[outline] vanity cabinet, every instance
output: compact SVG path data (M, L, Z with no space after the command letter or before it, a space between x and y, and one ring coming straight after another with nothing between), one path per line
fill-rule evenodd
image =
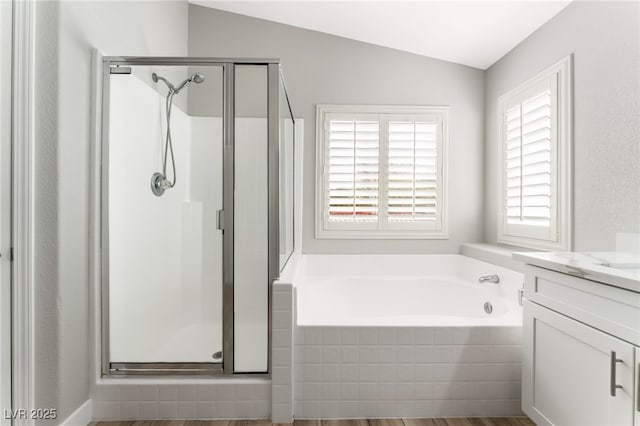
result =
M523 411L538 425L619 425L640 426L640 293L533 266L528 264L525 271L525 281L522 404Z
M634 424L636 426L640 426L640 348L636 346L635 351L635 364L636 368L635 375L635 400L636 410L634 416L635 421Z

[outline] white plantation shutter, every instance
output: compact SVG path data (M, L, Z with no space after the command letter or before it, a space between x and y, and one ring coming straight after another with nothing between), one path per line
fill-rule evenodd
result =
M329 195L328 212L330 221L364 221L373 222L377 221L378 211L379 140L379 123L375 121L359 121L331 120L329 124L329 168L328 173Z
M374 112L374 107L360 107L363 111L344 111L350 107L334 106L338 111L323 111L326 107L318 107L318 152L323 154L319 163L318 200L321 212L316 221L316 236L328 238L446 238L444 223L444 139L448 109L444 107L415 107L405 110L400 107L388 107L393 111Z
M505 167L506 195L505 216L508 224L516 224L545 227L551 227L552 177L552 147L551 88L546 88L507 110L504 117L505 153Z
M388 218L389 222L404 221L437 221L438 150L438 124L412 121L390 121L388 133Z
M571 177L572 147L571 57L567 57L500 97L498 101L499 108L501 148L498 223L497 242L536 249L562 251L571 249L572 193Z

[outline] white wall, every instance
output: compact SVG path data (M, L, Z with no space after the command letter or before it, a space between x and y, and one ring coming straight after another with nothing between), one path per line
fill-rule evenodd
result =
M202 56L280 58L283 68L294 115L305 119L303 248L306 253L372 252L457 253L462 242L478 241L482 240L483 210L482 194L483 134L483 74L481 70L316 32L194 5L189 5L189 55ZM315 165L315 107L318 103L409 105L451 105L449 229L451 237L447 240L376 241L340 240L316 240L314 236L315 197L314 193Z
M498 97L540 71L572 53L574 60L574 250L615 250L615 237L617 232L640 233L640 87L639 2L583 2L575 1L491 67L486 73L485 112L486 163L485 186L485 240L496 243L497 175L497 162L500 143L496 114Z
M89 397L90 364L89 345L89 183L92 104L91 94L92 72L92 49L96 48L108 55L185 55L187 50L187 6L184 1L168 2L39 2L35 3L36 14L35 137L35 256L35 407L58 407L58 419L64 419Z

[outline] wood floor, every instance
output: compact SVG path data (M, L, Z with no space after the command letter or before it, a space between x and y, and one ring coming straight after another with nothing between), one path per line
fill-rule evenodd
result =
M493 417L489 418L448 418L426 419L389 419L367 420L296 420L293 426L536 426L531 420L525 417ZM137 420L139 421L93 422L88 426L269 426L278 425L266 420L236 420L232 421L210 420Z

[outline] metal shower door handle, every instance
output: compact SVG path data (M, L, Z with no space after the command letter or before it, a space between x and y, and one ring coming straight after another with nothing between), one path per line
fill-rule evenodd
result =
M610 375L611 373L610 382L610 393L612 397L616 397L616 393L617 389L623 389L623 386L616 384L616 367L618 362L622 363L624 360L616 358L616 351L611 351L611 358Z
M216 219L216 226L218 230L224 230L224 210L217 210Z

